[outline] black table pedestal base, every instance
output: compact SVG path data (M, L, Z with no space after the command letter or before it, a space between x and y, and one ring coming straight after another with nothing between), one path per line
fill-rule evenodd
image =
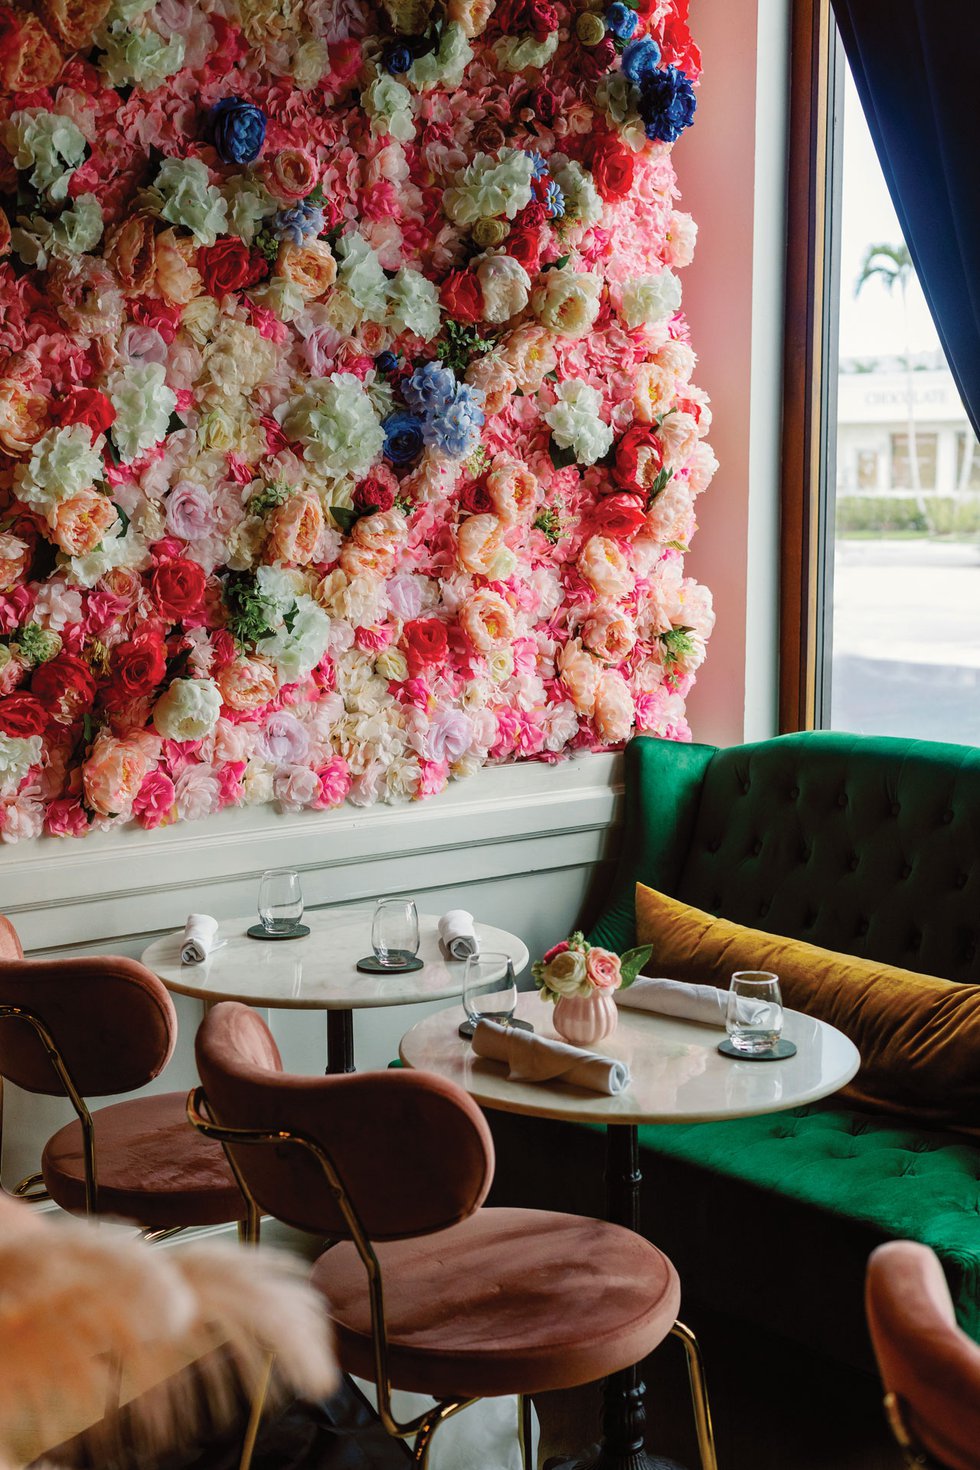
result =
M645 1450L632 1452L624 1457L618 1457L605 1445L600 1445L576 1459L552 1458L545 1462L544 1470L684 1470L677 1462L653 1455Z
M355 1071L354 1058L353 1013L349 1008L344 1010L331 1010L327 1012L327 1066L326 1071L328 1075L347 1074Z

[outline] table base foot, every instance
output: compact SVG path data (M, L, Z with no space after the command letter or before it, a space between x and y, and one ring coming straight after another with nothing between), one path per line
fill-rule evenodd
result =
M677 1462L653 1455L644 1449L617 1455L608 1446L596 1446L577 1457L553 1457L546 1461L543 1470L684 1470Z

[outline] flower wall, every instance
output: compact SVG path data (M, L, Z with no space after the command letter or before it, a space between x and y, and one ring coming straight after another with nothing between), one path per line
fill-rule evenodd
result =
M694 118L699 60L681 0L173 0L43 0L27 9L0 5L0 828L4 840L84 832L132 819L146 827L270 800L289 810L422 798L485 765L618 746L638 730L687 740L684 702L713 624L710 594L683 574L698 498L716 469L676 272L691 261L697 228L678 207L671 147Z

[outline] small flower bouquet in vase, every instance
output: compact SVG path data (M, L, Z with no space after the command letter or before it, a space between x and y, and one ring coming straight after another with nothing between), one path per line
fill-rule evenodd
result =
M614 1032L619 1019L613 993L632 984L652 954L652 946L648 945L631 949L620 956L613 952L588 943L579 930L553 947L531 969L542 998L555 1002L554 1023L556 1031L566 1040L575 1045L592 1046Z

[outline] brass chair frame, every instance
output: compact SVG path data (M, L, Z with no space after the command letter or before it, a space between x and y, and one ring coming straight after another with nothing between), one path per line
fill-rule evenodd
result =
M893 1391L889 1391L884 1396L883 1403L886 1417L893 1436L902 1454L904 1463L908 1470L944 1470L943 1466L933 1458L928 1453L916 1440L905 1422L903 1400Z
M388 1368L389 1355L381 1267L369 1237L328 1151L316 1140L292 1130L235 1129L219 1125L202 1111L208 1106L203 1086L190 1091L187 1106L189 1122L206 1136L221 1141L247 1204L249 1222L255 1221L255 1232L248 1240L257 1243L257 1224L262 1215L227 1146L294 1143L310 1152L317 1161L340 1208L368 1278L374 1362L379 1416L387 1433L400 1440L415 1436L412 1463L425 1470L433 1435L440 1424L479 1399L475 1398L439 1400L433 1409L404 1425L395 1418L391 1403L392 1388ZM702 1470L717 1470L717 1457L702 1356L694 1332L678 1320L669 1332L681 1341L685 1353ZM525 1395L518 1395L518 1430L523 1470L533 1470L531 1399Z

